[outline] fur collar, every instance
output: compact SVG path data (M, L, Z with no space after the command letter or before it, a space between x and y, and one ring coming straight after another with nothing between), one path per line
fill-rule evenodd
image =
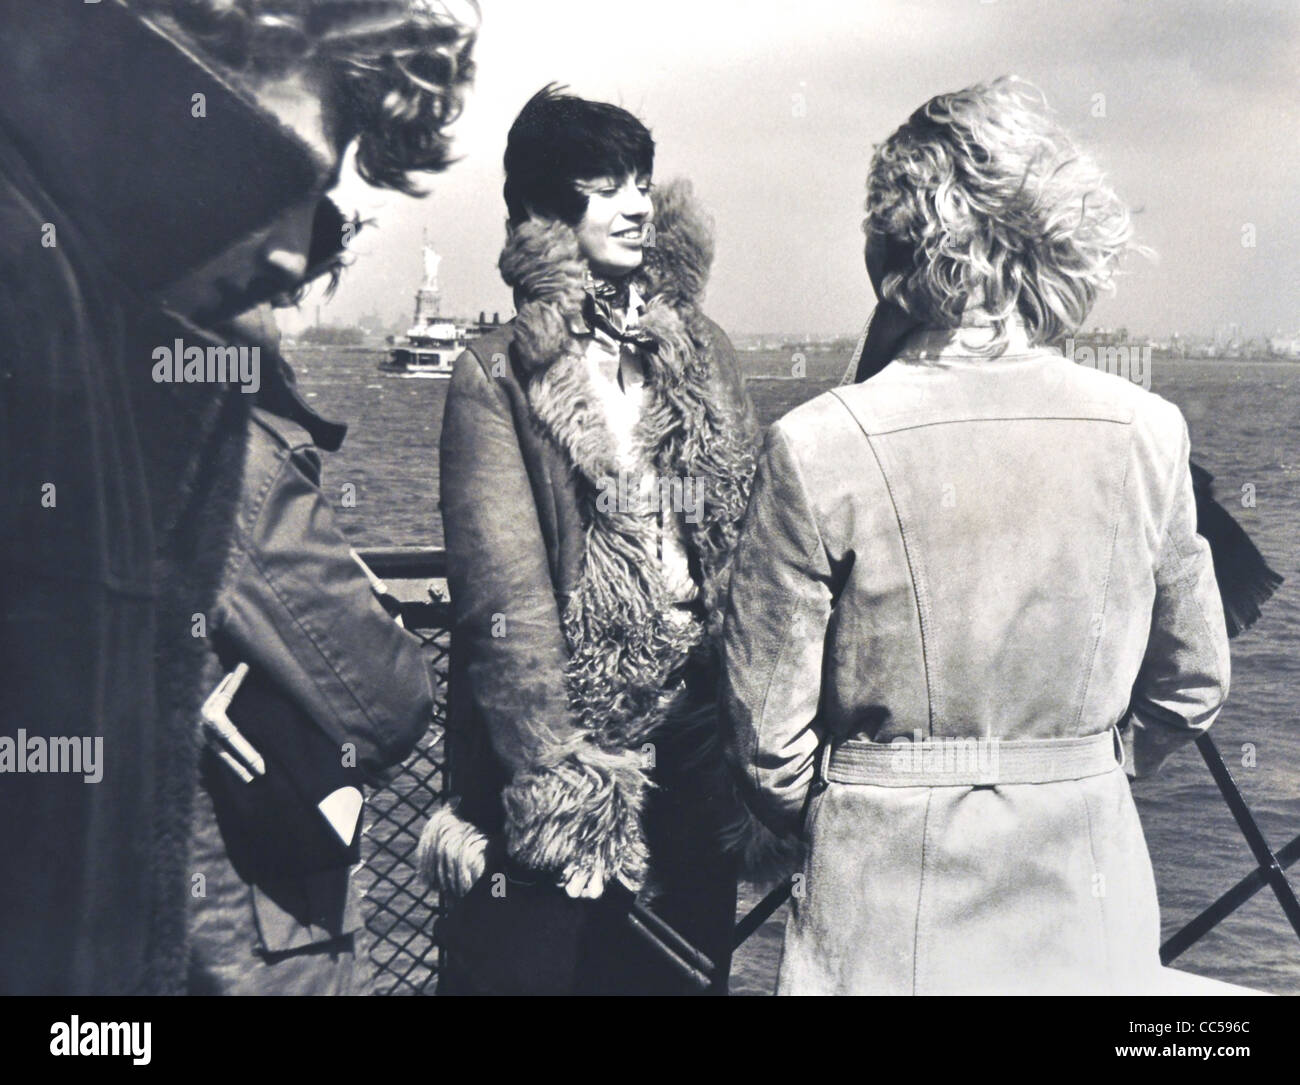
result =
M525 222L512 231L498 261L503 280L515 290L519 310L516 339L526 359L536 365L547 365L558 356L568 335L565 317L581 313L585 267L574 230L562 221L536 219ZM642 265L631 281L653 309L654 303L682 312L696 311L703 298L714 255L711 222L695 200L689 181L675 180L653 190L654 216ZM517 335L521 325L526 334L522 339Z
M694 653L707 652L705 628L720 623L720 596L728 559L746 502L753 466L751 438L741 420L744 404L724 401L712 367L712 328L698 309L713 256L711 227L684 181L656 189L654 230L644 263L633 282L648 306L640 327L652 344L642 353L646 368L645 401L633 441L641 470L660 478L688 479L703 486L704 500L698 523L686 524L689 542L700 565L707 622L681 622L656 566L644 557L652 549L654 525L633 502L622 508L595 499L613 486L620 469L614 441L598 405L584 361L585 342L572 331L584 299L584 265L573 229L558 221L530 221L513 230L499 261L504 280L515 289L518 305L513 344L527 378L527 396L536 421L574 465L587 529L584 567L563 619L571 653L568 683L584 722L610 745L624 747L644 737L665 718L663 690L670 675Z
M688 546L700 572L705 618L682 621L655 563L647 559L655 526L636 508L600 499L622 466L585 365L586 340L578 337L584 294L584 267L574 230L560 222L527 222L513 231L500 258L502 276L517 292L512 351L523 376L533 420L571 463L585 528L583 565L562 617L570 654L566 675L570 700L586 731L516 776L502 793L507 851L526 868L563 873L599 869L636 889L654 863L644 843L641 816L648 785L643 741L654 735L685 755L704 795L718 796L717 809L701 810L700 832L739 855L743 870L768 874L788 867L790 854L745 812L727 772L717 711L692 699L675 675L691 660L717 673L712 634L719 632L728 573L754 470L755 434L741 383L715 348L722 335L699 310L713 255L711 229L685 183L677 182L655 191L655 233L634 284L648 306L639 326L650 342L642 352L646 378L634 445L640 468L662 479L689 479L703 488L700 515L686 525ZM419 862L427 877L449 891L463 892L483 870L486 838L446 806L423 829Z

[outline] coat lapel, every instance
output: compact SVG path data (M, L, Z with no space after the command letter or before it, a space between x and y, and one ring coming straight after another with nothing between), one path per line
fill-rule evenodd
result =
M585 362L585 342L571 331L583 305L583 264L573 230L563 223L532 221L515 228L499 261L504 279L516 290L518 309L513 347L526 373L529 407L542 432L562 450L579 480L578 498L585 526L582 569L563 616L571 656L567 678L575 705L587 724L618 745L637 740L661 723L671 704L664 691L671 676L704 641L703 623L684 619L666 590L659 566L651 560L657 528L635 491L624 501L610 501L622 466ZM728 405L715 404L707 349L691 332L712 249L707 230L685 186L669 185L656 192L656 242L635 284L648 303L641 326L648 343L642 353L646 368L643 407L633 438L641 470L660 477L690 479L702 482L707 499L698 524L688 524L688 541L709 581L719 537L733 539L747 492L751 463L741 438L727 429Z

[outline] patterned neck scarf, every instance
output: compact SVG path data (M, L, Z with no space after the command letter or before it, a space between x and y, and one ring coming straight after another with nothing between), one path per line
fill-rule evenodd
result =
M651 338L637 326L627 328L627 312L631 302L630 279L626 278L613 282L593 277L588 273L582 315L586 327L574 329L580 331L598 330L614 341L635 346L645 346L652 342Z

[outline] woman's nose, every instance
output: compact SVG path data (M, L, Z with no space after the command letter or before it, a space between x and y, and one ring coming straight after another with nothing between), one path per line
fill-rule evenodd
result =
M652 215L653 205L649 195L633 188L631 195L624 204L622 213L627 219L641 221Z

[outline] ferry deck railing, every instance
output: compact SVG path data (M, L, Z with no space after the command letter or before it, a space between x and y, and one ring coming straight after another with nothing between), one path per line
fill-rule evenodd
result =
M423 641L434 676L435 707L429 733L386 786L372 795L367 804L360 877L365 896L363 911L369 939L365 989L375 994L433 994L439 962L432 926L444 908L438 893L422 884L414 862L421 827L445 791L443 734L451 610L445 591L430 585L424 598L402 604L403 623ZM1300 857L1300 833L1278 850L1272 849L1211 737L1206 733L1196 743L1255 860L1255 867L1165 942L1160 949L1162 964L1170 963L1266 886L1272 890L1293 930L1300 939L1300 902L1285 873ZM439 548L401 547L361 550L362 559L385 582L442 582L446 575L446 553ZM740 940L752 933L783 901L774 894L738 926Z

